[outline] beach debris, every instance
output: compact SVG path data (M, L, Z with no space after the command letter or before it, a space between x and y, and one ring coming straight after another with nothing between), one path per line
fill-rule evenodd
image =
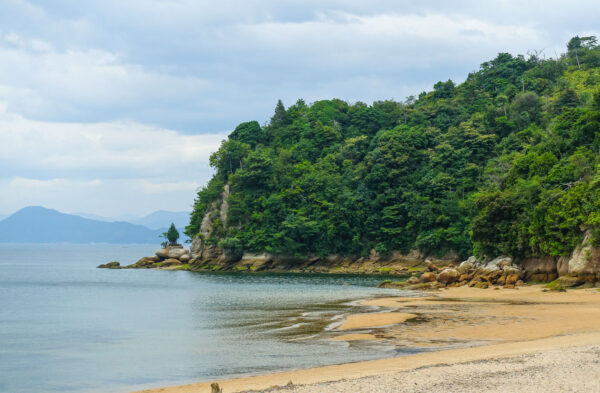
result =
M211 383L211 393L223 393L223 391L221 387L220 387L218 383Z

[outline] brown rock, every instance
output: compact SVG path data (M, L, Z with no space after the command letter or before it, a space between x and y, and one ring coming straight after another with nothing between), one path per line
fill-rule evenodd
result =
M411 285L420 283L420 280L415 276L411 276L406 282L406 283Z
M489 285L487 282L478 282L475 286L475 288L486 289L490 286Z
M436 275L432 272L426 272L422 274L420 278L420 282L432 282L436 281Z
M137 266L148 266L154 264L159 259L156 257L143 257L134 264Z
M499 285L503 285L505 284L506 278L505 276L502 276L496 280L496 284Z
M439 270L439 268L434 264L430 261L428 261L426 265L426 270L429 272L438 272Z
M181 261L177 260L179 259L170 258L162 262L162 267L166 267L177 266L182 265Z
M447 268L443 270L437 275L437 280L441 283L447 284L452 283L458 281L460 277L460 273L456 269L452 268Z
M495 270L497 271L490 272L487 277L487 281L491 282L495 282L497 280L503 275L503 271L501 270Z
M459 281L469 281L474 278L472 277L475 275L471 274L461 274L459 278Z
M506 279L505 284L508 285L514 285L518 280L519 282L520 276L517 274L513 274L506 276Z
M515 284L515 286L523 286L525 285L523 281L524 280L518 280Z

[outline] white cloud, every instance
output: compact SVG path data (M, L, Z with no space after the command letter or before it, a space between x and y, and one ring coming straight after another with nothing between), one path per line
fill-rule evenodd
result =
M78 123L66 123L34 121L9 112L0 112L0 140L4 141L0 154L0 162L17 173L28 174L40 172L70 174L93 173L98 175L118 173L120 177L159 176L181 176L190 166L197 169L207 167L209 154L217 149L221 141L227 133L188 135L171 130L130 122Z
M0 113L0 169L0 181L3 191L0 195L0 211L9 213L29 204L38 204L58 208L64 211L87 211L110 215L129 213L143 214L158 209L187 210L193 201L196 190L210 178L212 171L208 166L208 156L217 149L227 133L187 135L171 130L134 123L113 122L99 123L59 123L35 121L5 111Z
M207 181L211 173L207 160L226 134L217 131L233 129L239 122L251 120L267 121L279 97L288 105L300 98L310 101L337 97L351 101L370 101L391 98L401 100L431 87L437 80L460 80L499 52L523 53L533 49L544 49L547 57L564 51L566 41L575 34L598 34L596 1L576 0L495 1L457 0L452 2L399 0L306 0L298 3L269 0L232 0L227 2L104 0L50 3L36 0L0 2L0 187L0 213L10 212L28 204L40 204L66 211L86 211L111 215L167 208L187 209L192 202L195 188Z

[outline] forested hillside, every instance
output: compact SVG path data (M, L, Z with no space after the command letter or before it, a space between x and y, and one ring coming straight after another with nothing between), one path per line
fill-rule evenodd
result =
M426 254L442 255L452 251L462 257L474 254L494 256L502 254L520 257L568 254L581 241L584 231L600 229L600 50L594 37L575 37L568 42L567 52L558 59L544 59L541 55L515 56L503 52L457 85L450 80L436 83L431 90L403 102L385 101L352 104L336 99L307 104L301 99L286 109L279 101L270 122L262 127L256 120L240 124L209 160L217 173L198 194L187 233L191 238L199 234L204 213L229 183L227 223L217 218L212 223L215 230L207 243L217 243L224 249L304 255L366 254L373 248L383 254L396 250L403 252L416 249Z

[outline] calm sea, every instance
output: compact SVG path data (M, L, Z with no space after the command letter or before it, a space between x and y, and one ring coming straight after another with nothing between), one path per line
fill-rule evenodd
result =
M139 389L266 372L394 356L396 348L330 341L330 330L346 313L360 311L356 299L386 295L387 291L374 288L382 277L317 276L273 274L212 274L175 271L95 269L98 264L114 260L130 263L145 255L152 255L156 247L149 245L22 245L0 244L0 392L127 392Z

